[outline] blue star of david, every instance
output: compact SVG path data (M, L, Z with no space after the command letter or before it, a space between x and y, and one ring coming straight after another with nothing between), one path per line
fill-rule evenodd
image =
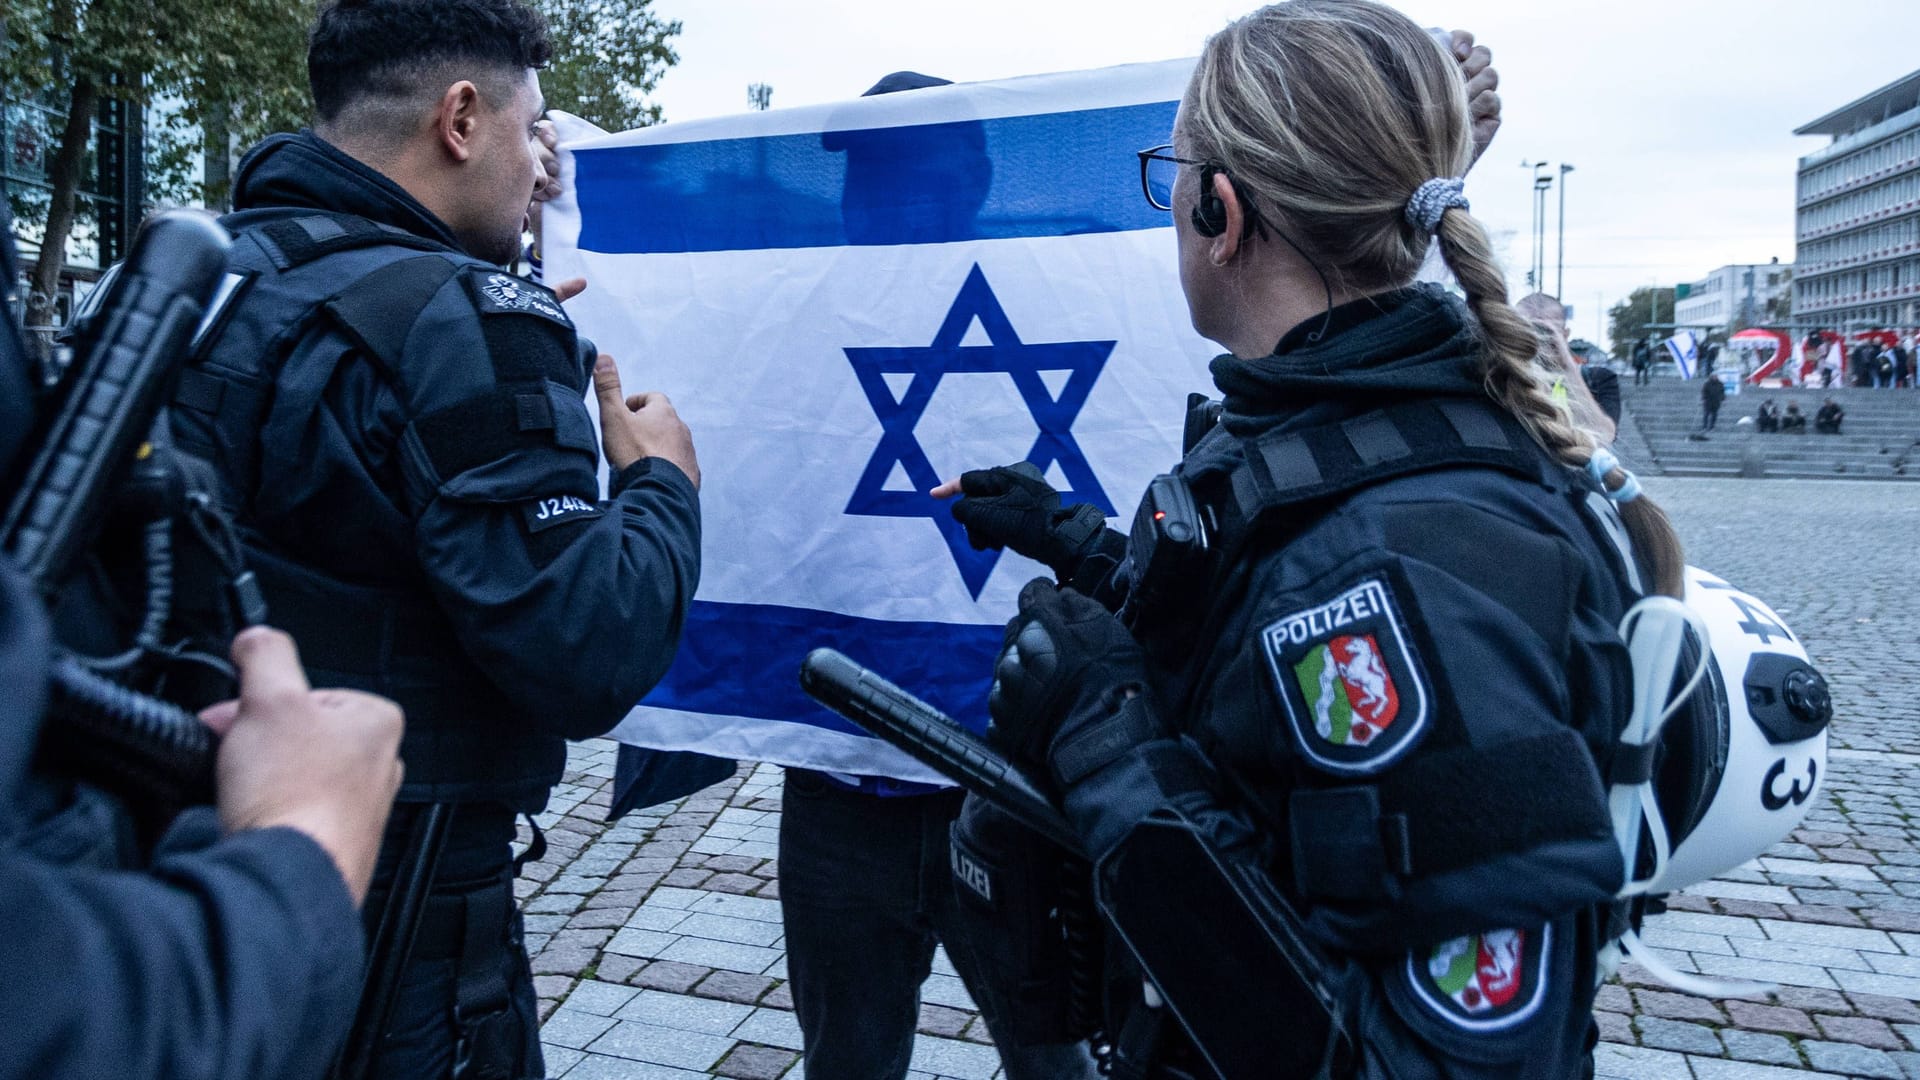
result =
M1040 431L1026 458L1044 472L1056 461L1072 489L1061 493L1063 503L1090 502L1111 516L1115 511L1070 431L1116 342L1098 341L1028 344L1021 341L977 264L972 269L929 347L844 348L882 428L880 442L861 476L845 511L853 516L928 517L940 531L971 594L977 599L1001 554L995 549L976 551L968 543L964 528L952 518L949 503L926 494L942 481L915 437L915 430L943 375L950 373L1008 373ZM913 484L913 491L888 491L883 488L897 463ZM961 346L961 340L977 317L992 344ZM1057 398L1049 392L1039 373L1064 370L1070 373ZM914 376L897 401L882 375L908 373Z

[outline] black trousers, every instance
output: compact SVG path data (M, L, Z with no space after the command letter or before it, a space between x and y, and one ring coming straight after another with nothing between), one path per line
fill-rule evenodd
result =
M989 996L990 987L953 930L959 915L948 858L948 834L964 797L957 790L917 796L880 797L849 790L814 772L790 768L786 773L780 841L779 876L790 985L802 1031L807 1075L840 1080L901 1080L908 1071L918 1016L921 986L930 973L937 939L949 941L949 957L983 1014L1000 1052L1007 1080L1073 1080L1094 1075L1091 1059L1081 1043L1017 1047L1005 1035L1001 1010Z
M456 1080L455 1063L463 1054L471 1059L459 1080L512 1080L546 1076L539 1037L538 1006L525 947L521 917L512 894L513 815L503 807L458 806L410 962L403 970L389 1021L368 1075L376 1080ZM390 827L366 910L365 923L371 941L404 841L404 828ZM461 1009L463 982L468 1000L483 999L485 1008ZM396 809L396 826L404 825L410 806Z

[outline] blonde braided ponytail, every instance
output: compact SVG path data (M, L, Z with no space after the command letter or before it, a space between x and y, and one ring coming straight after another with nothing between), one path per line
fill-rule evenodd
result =
M1522 423L1549 454L1568 466L1584 469L1598 446L1595 435L1578 425L1554 401L1544 368L1535 362L1540 343L1532 325L1509 304L1505 277L1494 259L1484 228L1464 209L1447 210L1436 233L1443 257L1461 286L1485 340L1482 359L1488 393ZM1618 506L1635 548L1651 570L1653 591L1677 598L1683 596L1684 551L1663 509L1643 494ZM1615 467L1602 480L1609 493L1626 485L1627 474Z

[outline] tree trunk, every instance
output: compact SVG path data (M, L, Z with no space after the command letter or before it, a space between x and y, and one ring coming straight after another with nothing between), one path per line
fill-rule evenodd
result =
M38 259L31 280L26 319L29 326L51 326L60 278L65 266L66 242L73 231L77 190L81 180L80 172L91 135L91 123L99 101L98 89L90 79L82 77L74 84L67 118L49 174L51 193L47 218Z
M229 119L231 106L225 102L211 102L204 108L203 155L203 196L208 209L223 213L231 208L231 131Z

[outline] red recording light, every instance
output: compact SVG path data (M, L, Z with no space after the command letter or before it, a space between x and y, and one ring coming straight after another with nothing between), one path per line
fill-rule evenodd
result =
M1158 511L1154 513L1154 521L1163 520L1166 516L1166 511Z

